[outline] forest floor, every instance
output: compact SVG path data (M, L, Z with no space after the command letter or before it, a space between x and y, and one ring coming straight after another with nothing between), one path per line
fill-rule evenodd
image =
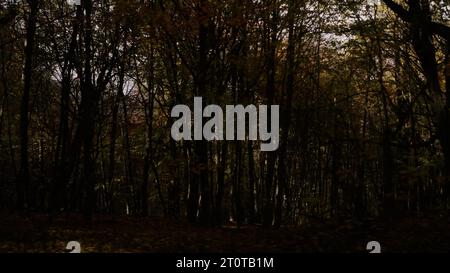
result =
M29 217L23 217L16 215L6 214L0 216L0 252L41 252L45 253L66 252L65 247L69 241L80 241L82 252L111 253L225 253L329 253L367 253L366 244L370 241L379 241L383 252L403 253L440 252L450 253L450 217L411 217L394 220L389 223L374 220L360 221L349 220L335 221L315 221L300 227L282 227L277 230L263 228L259 226L244 226L239 228L230 225L219 228L205 228L159 218L122 217L96 216L93 226L85 225L80 215L65 215L59 217L49 226L46 216L37 214Z

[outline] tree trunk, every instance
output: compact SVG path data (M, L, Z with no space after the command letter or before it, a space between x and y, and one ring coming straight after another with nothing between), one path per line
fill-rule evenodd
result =
M84 54L84 85L82 88L81 93L82 99L80 108L81 114L81 121L80 129L82 137L83 147L83 177L82 186L85 190L86 196L85 203L83 208L85 219L88 223L92 223L92 215L95 208L96 201L95 190L96 179L95 174L95 162L93 156L93 149L95 130L95 126L98 108L99 92L93 83L91 61L93 56L92 51L92 34L93 28L91 20L92 10L92 0L84 0L85 17Z
M147 82L148 96L148 101L146 114L147 126L147 137L146 152L144 160L143 180L141 192L142 200L141 199L142 213L144 216L148 216L149 212L148 196L149 180L149 175L150 165L153 160L153 149L152 145L153 137L153 129L154 107L154 100L155 96L154 91L154 67L153 63L150 63L149 64L150 68L149 75ZM149 57L150 62L153 62L153 49L151 49L151 53L150 59Z
M75 61L75 51L77 44L77 38L79 31L79 24L82 14L82 10L81 6L77 6L77 15L76 20L74 23L69 49L65 57L62 75L63 76L62 80L60 104L60 112L59 131L57 143L57 149L55 159L55 175L53 183L49 210L50 221L53 217L53 214L59 210L61 206L66 207L67 204L65 188L70 176L71 171L68 167L70 164L70 142L71 142L69 122L70 97L72 74Z
M34 50L39 6L39 0L29 0L28 3L30 7L30 11L27 22L27 26L25 55L24 78L24 86L22 95L20 115L20 175L17 183L18 207L20 211L29 209L29 186L30 182L29 169L29 156L28 149L29 139L28 135L29 119L29 104L31 87L32 83Z
M193 178L200 187L201 198L199 212L199 220L202 225L207 226L211 224L212 222L211 206L210 201L211 200L208 170L208 148L207 141L202 140L194 142L194 158L196 170L194 170ZM207 95L207 88L206 79L208 76L208 58L209 44L208 35L210 24L209 19L201 19L199 31L199 56L198 71L196 82L196 95L203 97ZM200 16L208 16L207 14L203 14L206 10L206 0L200 0Z
M224 189L225 185L224 184L225 172L227 164L228 147L228 143L229 142L225 141L220 145L221 152L220 153L220 161L218 166L217 175L217 191L215 207L215 211L216 225L220 226L223 222L224 218L222 208L223 203Z
M286 167L288 142L289 136L289 130L291 122L291 115L292 101L294 90L294 75L295 69L294 65L295 59L295 47L294 24L294 14L293 9L294 2L290 0L289 4L288 15L288 34L287 63L287 71L286 94L284 105L283 115L281 127L281 134L280 145L278 153L279 158L278 167L278 192L277 196L275 220L274 224L275 228L279 228L282 223L284 198L286 185L288 180Z
M273 5L273 9L270 22L268 40L267 64L267 87L266 91L267 101L267 105L273 105L275 92L276 62L276 47L277 37L278 11L277 5ZM263 217L263 225L267 227L272 225L273 219L273 182L275 171L275 164L276 152L266 152L267 163L266 165L265 186L264 208ZM271 128L271 120L269 117L268 122L268 128ZM268 117L272 116L270 106L268 112ZM278 1L274 0L274 3L270 2L270 3L274 4Z

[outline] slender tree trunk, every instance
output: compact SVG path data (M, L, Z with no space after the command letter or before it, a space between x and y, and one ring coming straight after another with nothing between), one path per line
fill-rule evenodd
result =
M247 144L248 169L248 187L249 197L248 206L249 224L254 224L256 221L256 213L255 208L256 204L255 193L255 166L254 154L253 145L251 141L248 141Z
M228 147L228 143L229 142L225 141L220 145L221 152L220 153L220 161L218 166L217 175L217 193L216 198L215 209L216 225L220 226L223 222L224 218L222 204L223 206L224 186L225 172L227 164Z
M115 158L116 156L116 145L118 126L118 117L119 105L118 96L115 96L113 101L112 118L111 125L109 154L108 185L107 189L108 195L108 203L109 209L108 209L110 213L114 213L113 203L113 195L114 187L113 189L116 164Z
M149 175L150 165L153 160L153 148L152 144L153 140L153 130L154 108L154 100L155 96L154 91L154 76L153 53L153 49L151 49L150 64L149 62L150 69L147 83L148 93L147 118L146 116L147 124L147 136L146 153L144 163L143 182L141 191L142 197L142 212L144 216L148 216L149 212L148 196L149 180Z
M444 161L445 166L444 170L445 180L444 198L447 206L450 206L450 37L447 41L445 64L446 102L446 106L441 119L441 125L440 127L442 131L441 136L441 140L444 151Z
M114 98L113 102L112 117L110 140L109 162L108 179L108 189L109 209L110 213L113 213L113 202L114 180L116 164L116 145L118 126L118 118L120 106L123 102L124 98L123 90L124 86L124 76L125 65L122 59L119 68L119 82L117 88L117 94Z
M20 115L20 176L17 184L18 204L18 210L29 209L29 186L30 182L29 171L29 155L28 150L29 138L28 134L29 122L29 104L32 81L34 51L39 5L39 0L29 0L28 3L30 7L30 11L27 22L26 44L25 53L24 80L24 87L22 97Z
M82 10L81 6L77 6L77 16L73 28L69 49L65 57L62 75L63 76L62 81L60 103L60 113L59 130L55 160L55 175L53 183L49 211L50 220L52 220L54 214L61 206L65 207L67 205L65 188L68 180L69 180L71 171L69 167L70 165L70 144L71 140L70 136L69 119L70 97L72 74L75 61L75 51L77 44L77 38L79 31L79 24L82 14Z
M278 9L275 4L278 0L269 1L273 6L273 11L272 11L269 29L267 60L267 87L266 91L267 101L267 105L273 105L274 99L274 95L276 92L275 88L276 66L276 49L277 35L278 13ZM275 171L275 166L276 152L269 152L265 154L267 159L265 179L265 191L263 219L263 225L267 227L272 225L273 219L273 182ZM271 120L269 117L268 122L268 127L271 128ZM268 117L272 115L269 106Z
M192 146L190 142L185 143L186 158L191 159L187 163L189 166L189 172L190 173L186 174L188 183L187 200L187 218L190 223L195 223L197 220L198 203L199 193L199 188L198 179L195 172L199 170L198 169L197 161L195 157L192 152Z
M85 218L88 223L92 223L92 215L95 208L96 201L95 190L96 179L95 174L95 162L93 156L93 149L95 130L95 121L97 116L99 95L97 90L93 83L91 61L93 56L92 51L92 33L93 29L92 22L92 0L84 0L85 17L84 54L84 85L82 89L82 99L80 108L81 114L81 130L83 145L83 182L82 186L85 190L86 194L86 198L83 210Z
M282 135L280 141L280 145L278 153L279 157L278 168L278 192L277 196L275 220L274 224L275 228L279 228L282 223L285 190L288 178L286 168L289 132L291 121L291 115L292 101L294 90L294 73L295 69L294 65L295 59L295 47L294 24L294 2L290 0L289 4L288 15L288 35L287 62L287 71L286 94L284 105L283 115L281 127L281 131Z
M193 178L200 187L201 198L199 212L199 220L201 224L207 226L211 224L212 222L210 190L208 170L208 148L207 141L202 140L194 142L194 159L197 170L194 170ZM198 71L196 82L196 96L207 96L207 84L206 79L208 76L208 57L209 45L208 34L211 22L207 18L200 21L199 32L199 56ZM206 14L202 14L206 11L206 0L200 0L200 12L199 16L206 16Z

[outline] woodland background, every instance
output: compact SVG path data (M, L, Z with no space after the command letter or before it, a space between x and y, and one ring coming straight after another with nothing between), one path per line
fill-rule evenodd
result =
M391 243L391 249L399 251L419 248L436 251L449 251L450 239L447 235L450 189L450 1L409 0L405 1L346 0L342 1L276 0L100 0L82 0L79 6L69 5L66 0L2 1L0 5L0 208L1 214L0 243L2 251L25 251L31 242L42 242L44 246L34 246L35 251L54 250L45 244L50 240L71 240L69 234L99 238L104 233L114 239L118 228L129 228L128 237L106 249L93 246L92 251L195 251L224 250L335 251L347 247L349 251L361 248L372 231L392 242L399 236L412 236L424 244L412 246ZM174 142L170 136L172 106L179 104L193 105L193 96L202 96L206 104L280 104L280 148L275 152L260 152L258 141L188 142ZM166 238L161 247L142 247L155 244L156 238ZM194 237L186 247L180 246L180 239ZM82 226L81 230L65 232L68 227ZM336 241L327 248L320 242ZM173 230L183 231L177 240ZM148 233L133 230L139 226ZM209 234L210 240L196 233Z

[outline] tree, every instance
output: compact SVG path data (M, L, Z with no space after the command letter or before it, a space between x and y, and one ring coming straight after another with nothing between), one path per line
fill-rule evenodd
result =
M18 203L19 210L28 209L29 207L29 186L30 182L29 171L29 139L28 135L29 119L29 108L30 94L32 86L33 67L33 63L36 31L37 27L37 20L39 8L39 1L35 0L29 0L28 3L30 10L27 21L26 40L26 45L24 54L25 58L24 73L23 71L24 79L23 90L21 103L20 120L20 175L17 183Z

